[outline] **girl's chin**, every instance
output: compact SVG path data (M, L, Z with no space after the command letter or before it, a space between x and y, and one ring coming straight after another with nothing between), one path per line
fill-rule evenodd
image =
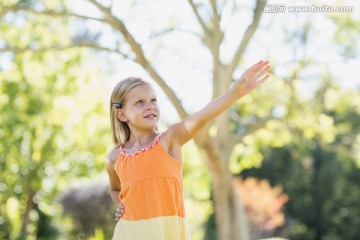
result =
M145 124L153 124L157 125L159 121L157 117L153 118L145 118Z
M150 131L150 129L154 129L157 128L158 124L157 120L156 122L153 123L155 124L146 124L145 127L149 129Z

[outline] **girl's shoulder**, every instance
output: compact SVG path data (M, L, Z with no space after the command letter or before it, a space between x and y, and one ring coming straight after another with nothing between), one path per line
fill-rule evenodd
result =
M172 139L171 133L172 135L171 129L170 129L166 130L167 131L161 133L160 141L162 145L165 149L168 149L171 145L171 137Z
M183 146L176 144L177 143L173 141L173 130L174 129L170 128L162 134L160 140L162 146L167 153L172 157L177 160L181 161L182 157L181 156L181 147Z
M112 163L110 164L115 164L117 160L120 153L120 149L119 146L116 146L108 152L107 157L107 162Z

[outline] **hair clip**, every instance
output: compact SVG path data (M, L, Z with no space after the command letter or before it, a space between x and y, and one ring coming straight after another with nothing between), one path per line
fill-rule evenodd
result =
M111 103L115 108L120 109L122 108L122 104L119 102L111 102Z

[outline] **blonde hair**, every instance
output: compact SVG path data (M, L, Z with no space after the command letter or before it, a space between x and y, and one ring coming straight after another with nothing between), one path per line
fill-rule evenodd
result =
M112 132L113 137L113 141L115 145L121 145L128 141L130 137L130 130L127 123L121 121L117 118L116 114L117 110L122 108L124 105L126 96L130 90L138 86L145 85L150 85L149 83L138 77L129 77L119 82L114 88L111 96L110 103L110 116Z

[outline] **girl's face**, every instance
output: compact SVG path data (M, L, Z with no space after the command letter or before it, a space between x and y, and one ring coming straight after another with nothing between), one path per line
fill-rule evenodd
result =
M157 104L157 97L155 92L153 88L149 85L141 85L136 87L129 91L125 98L124 107L117 111L120 115L119 119L122 121L127 123L130 128L135 128L139 130L148 130L156 128L159 120L160 115L160 111Z

